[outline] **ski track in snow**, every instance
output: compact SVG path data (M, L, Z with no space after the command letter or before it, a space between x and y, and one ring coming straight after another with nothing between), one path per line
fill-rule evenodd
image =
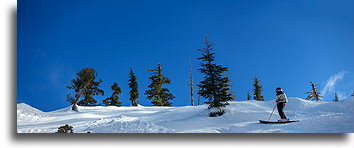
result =
M353 99L347 99L337 102L319 102L309 101L298 98L289 98L289 102L285 109L286 114L289 119L300 120L300 122L284 124L260 124L257 120L268 120L270 114L275 104L274 100L270 101L231 101L229 106L226 107L224 115L219 117L208 117L207 105L176 107L116 107L112 106L108 107L101 106L91 107L79 107L80 112L70 111L70 106L62 109L50 112L43 112L26 104L17 104L17 133L55 133L59 127L67 124L73 127L75 133L84 133L88 132L95 133L353 133ZM279 116L276 109L273 114L271 120L278 120Z

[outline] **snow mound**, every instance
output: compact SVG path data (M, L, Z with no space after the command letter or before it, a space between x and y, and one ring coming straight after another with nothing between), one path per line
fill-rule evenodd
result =
M348 99L341 100L337 103L343 104L342 105L347 108L352 108L353 106L354 98L350 98Z
M291 110L300 110L298 111L304 110L315 107L321 104L325 103L326 102L316 101L312 101L299 98L294 97L290 97L289 99L288 97L288 102L286 108L286 109Z
M52 112L71 112L72 110L72 105L69 106L61 109L59 109Z
M26 119L28 121L37 120L41 118L46 116L46 113L43 112L28 105L24 103L19 103L21 104L17 104L17 118L20 119L18 118L22 119Z
M89 127L84 130L84 131L88 131L94 133L160 133L173 132L173 130L170 130L166 128L153 124L155 123L143 121L135 117L119 116L121 117L111 118L102 119L104 118L89 123Z

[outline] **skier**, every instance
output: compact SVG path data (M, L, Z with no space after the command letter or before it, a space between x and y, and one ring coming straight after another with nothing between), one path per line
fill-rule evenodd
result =
M281 119L277 121L279 122L286 122L290 120L288 118L287 120L285 113L284 114L283 110L285 106L288 101L286 95L283 91L282 88L278 88L280 87L276 88L276 100L278 112L281 118Z

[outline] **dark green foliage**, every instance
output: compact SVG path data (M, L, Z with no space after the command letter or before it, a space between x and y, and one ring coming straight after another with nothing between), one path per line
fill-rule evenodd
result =
M234 83L233 83L229 80L228 87L230 89L226 91L230 94L231 94L231 96L232 100L236 100L237 96L236 98L236 92L231 89L234 87ZM229 73L225 72L223 74L225 75L223 76L229 78Z
M251 100L251 96L249 92L247 94L247 100Z
M339 100L339 98L336 92L335 95L335 100L334 98L333 102L338 102Z
M264 99L262 95L262 91L263 91L261 84L260 86L260 81L256 76L254 79L254 85L253 83L254 89L253 88L254 95L254 99L258 101L264 101Z
M77 78L71 80L71 83L67 88L75 91L75 100L71 95L67 95L67 101L75 105L78 104L78 105L87 106L95 106L97 102L94 98L95 95L104 95L104 91L100 89L99 88L99 87L102 82L102 80L95 81L96 78L98 74L97 73L93 68L87 67L89 68L84 68L80 71L77 74ZM81 96L84 96L84 99L79 101L79 100Z
M118 83L114 82L114 83L111 87L111 88L113 92L111 96L111 97L108 98L104 100L103 99L103 103L107 106L116 106L120 107L122 103L122 102L119 101L119 99L118 95L121 93L121 89L118 85Z
M211 117L213 117L222 116L224 113L224 111L221 107L221 110L216 112L212 112L208 115Z
M69 124L65 124L64 126L59 127L57 132L55 133L73 133L73 127L68 125Z
M76 103L75 102L75 98L70 95L72 94L67 94L66 97L67 98L66 101L71 103L72 104Z
M166 84L171 84L171 82L167 77L163 76L162 72L163 70L160 63L159 65L158 63L158 67L152 70L148 70L151 71L151 77L148 78L152 80L151 84L147 87L149 87L149 90L146 90L145 94L148 95L147 99L152 100L153 107L154 106L172 106L172 103L168 102L171 100L176 97L166 88L163 88L163 85Z
M138 85L137 79L132 69L133 68L130 68L129 79L130 77L129 82L129 84L128 84L131 90L130 89L129 95L130 93L130 98L129 98L131 101L132 106L138 106L138 102L137 99L139 98Z
M316 84L312 83L314 82L310 82L311 84L311 88L309 92L306 92L306 94L309 94L307 98L305 99L308 100L312 100L321 101L321 99L319 99L324 97L318 92L318 86L320 85Z
M212 52L214 44L209 43L207 35L205 41L205 47L199 50L203 56L197 59L201 60L200 69L198 69L204 76L202 81L198 84L199 90L198 94L209 101L205 103L209 104L208 109L213 108L213 112L209 114L210 117L219 116L223 115L224 112L223 107L227 107L225 106L228 105L228 101L233 99L230 92L229 83L230 81L226 73L229 69L220 65L215 64L215 57L213 52Z

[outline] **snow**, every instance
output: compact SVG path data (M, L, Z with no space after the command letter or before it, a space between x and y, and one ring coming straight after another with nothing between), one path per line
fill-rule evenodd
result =
M272 110L275 105L274 100L270 101L231 101L229 106L226 107L224 115L219 117L208 117L207 105L175 107L147 107L141 106L135 107L131 106L127 107L102 106L90 107L85 107L79 106L79 112L71 111L71 106L58 110L50 112L43 112L26 104L17 104L17 133L55 133L59 127L67 124L73 127L75 133L84 133L88 132L95 133L353 133L353 98L349 99L345 99L338 102L320 102L310 101L298 98L289 98L289 102L285 108L285 112L288 118L294 120L300 120L300 122L284 124L260 124L257 120L268 120ZM279 116L276 109L270 120L278 120Z
M23 120L17 120L19 122L17 123L25 122L29 122L34 121L42 119L41 118L46 116L46 113L43 112L28 105L24 103L19 103L21 104L17 104L17 118L19 119L19 118Z

